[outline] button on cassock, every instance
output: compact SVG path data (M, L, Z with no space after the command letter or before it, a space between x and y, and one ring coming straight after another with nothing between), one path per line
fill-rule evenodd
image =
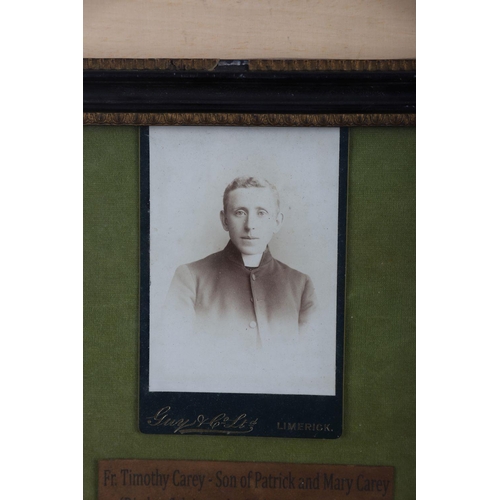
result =
M249 325L251 329L252 328L254 328L258 325L257 324L255 321L251 321Z
M256 279L256 278L255 274L251 274L251 277L254 282Z

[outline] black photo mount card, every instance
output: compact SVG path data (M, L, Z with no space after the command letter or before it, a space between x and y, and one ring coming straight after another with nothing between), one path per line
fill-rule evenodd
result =
M140 389L139 428L147 434L190 434L235 435L333 439L342 434L345 267L348 152L348 129L331 127L157 126L141 128L141 292L140 303Z

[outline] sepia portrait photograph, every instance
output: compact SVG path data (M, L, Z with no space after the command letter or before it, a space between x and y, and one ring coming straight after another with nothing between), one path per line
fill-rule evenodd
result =
M340 128L149 127L149 391L158 392L314 395L335 396L339 185L339 158Z

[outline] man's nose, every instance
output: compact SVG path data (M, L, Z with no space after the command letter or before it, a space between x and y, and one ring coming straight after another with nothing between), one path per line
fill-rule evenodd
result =
M245 229L249 231L255 229L255 218L253 215L249 214L248 214L245 221Z

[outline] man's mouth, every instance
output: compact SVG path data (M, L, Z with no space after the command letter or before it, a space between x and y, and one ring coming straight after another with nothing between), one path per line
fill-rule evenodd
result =
M245 237L242 237L242 239L249 240L256 240L260 238L248 236L243 236Z

